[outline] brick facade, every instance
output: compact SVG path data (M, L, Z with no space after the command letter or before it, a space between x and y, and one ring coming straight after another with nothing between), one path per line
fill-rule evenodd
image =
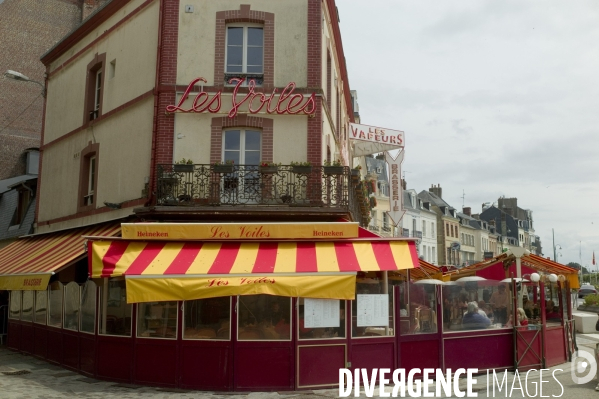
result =
M45 68L40 59L41 55L81 22L82 10L81 5L83 0L4 0L0 5L0 15L3 19L0 28L0 73L10 70L18 71L33 80L43 83ZM43 107L43 99L40 86L34 83L20 82L0 77L0 179L4 179L25 173L25 164L19 159L25 149L39 146Z

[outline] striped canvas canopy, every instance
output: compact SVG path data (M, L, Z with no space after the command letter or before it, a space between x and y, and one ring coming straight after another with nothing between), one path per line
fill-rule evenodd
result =
M394 271L418 267L418 259L414 242L388 239L353 239L336 241L268 241L182 242L118 240L92 241L91 274L93 278L126 276L127 280L127 290L128 302L142 302L154 300L180 300L229 295L246 295L260 293L276 295L348 299L354 299L355 272L360 271Z
M0 250L0 290L42 290L46 289L50 276L61 269L86 256L84 235L100 235L111 237L120 234L120 223L110 223L27 237L19 239Z

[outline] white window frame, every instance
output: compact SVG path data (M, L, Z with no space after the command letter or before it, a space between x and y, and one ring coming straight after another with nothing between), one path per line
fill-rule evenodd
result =
M88 175L88 185L87 194L85 197L85 205L92 205L94 197L95 191L95 174L97 173L96 168L96 156L94 155L89 157L88 164L89 162Z
M102 87L102 68L100 68L96 73L95 79L94 98L94 109L93 107L94 115L94 119L98 117L98 113L100 106L101 95Z
M261 24L235 24L229 24L226 26L225 39L225 74L233 75L237 74L244 75L242 74L260 75L264 76L264 48L265 50L264 41L264 26ZM263 33L262 52L263 56L262 61L262 72L248 72L247 69L248 30L248 29L249 28L258 28L262 29ZM242 58L242 72L227 71L229 52L229 28L243 28ZM246 82L243 84L247 84L247 80Z
M260 133L260 153L258 158L262 160L262 143L263 133L260 129L254 128L242 128L229 128L223 130L222 139L221 158L223 162L226 162L225 155L225 136L227 132L232 131L240 131L239 156L239 165L245 165L245 151L246 153L245 144L245 137L246 131L254 131ZM250 151L255 151L254 149Z

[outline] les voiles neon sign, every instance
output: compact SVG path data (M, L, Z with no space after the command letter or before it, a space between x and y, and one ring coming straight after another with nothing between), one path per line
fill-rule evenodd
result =
M279 95L275 87L270 95L260 92L255 91L256 83L254 79L249 80L247 85L248 91L245 95L239 95L239 90L245 81L245 78L233 78L228 82L235 85L232 95L232 103L230 111L228 113L228 118L234 118L239 111L242 105L247 104L247 111L252 114L258 114L264 107L266 113L273 114L296 114L303 113L307 115L311 115L315 112L316 104L316 94L312 93L309 97L294 92L296 85L294 82L289 82ZM190 112L199 113L207 112L214 113L218 113L221 108L221 103L222 91L216 92L212 97L202 89L196 96L190 108L184 108L183 105L188 99L195 85L199 82L207 83L206 79L199 77L191 81L177 105L168 105L165 110L169 113L179 112L190 113Z

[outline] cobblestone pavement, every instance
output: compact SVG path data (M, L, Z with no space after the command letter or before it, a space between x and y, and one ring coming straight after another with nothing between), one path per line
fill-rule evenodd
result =
M151 387L102 381L86 377L34 357L21 354L0 346L0 399L69 398L168 398L235 399L239 398L294 399L325 399L338 397L338 389L334 389L294 392L265 392L237 393L207 392ZM579 334L576 339L580 349L591 353L599 339L599 334ZM555 367L563 370L560 374L565 376L570 374L570 362ZM486 385L478 384L473 389L479 392L479 397L485 397ZM587 392L595 397L596 393L593 388L597 382L592 382L581 397L585 397ZM479 382L484 382L484 378L479 378ZM363 393L359 397L366 397Z

